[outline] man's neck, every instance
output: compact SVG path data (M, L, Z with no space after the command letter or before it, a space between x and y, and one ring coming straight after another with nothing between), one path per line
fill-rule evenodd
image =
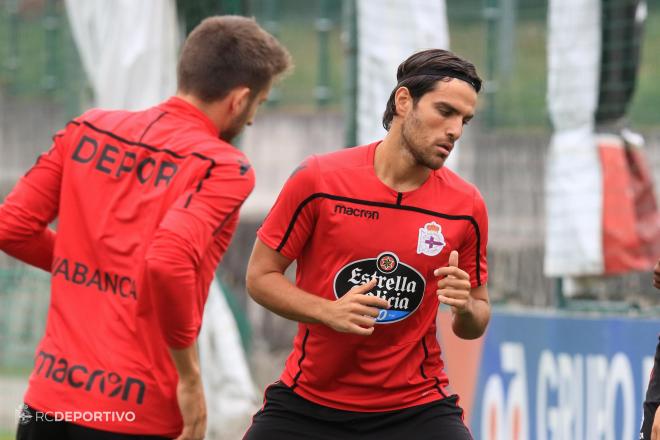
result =
M195 96L191 94L186 94L181 92L177 92L176 96L181 99L187 102L197 108L209 118L218 131L222 131L221 120L217 117L218 109L218 102L208 103L203 101Z
M395 133L390 131L382 142L376 148L374 159L374 167L377 177L387 186L399 192L405 192L414 190L420 187L428 178L432 170L425 166L418 164L410 152L406 147L402 138Z

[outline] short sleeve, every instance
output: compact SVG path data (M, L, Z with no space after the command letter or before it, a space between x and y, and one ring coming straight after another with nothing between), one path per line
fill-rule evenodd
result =
M460 258L459 265L462 269L469 273L472 288L486 284L488 276L487 259L488 225L488 218L486 205L481 195L475 187L473 202L473 210L470 222L466 229L465 238L461 244L459 251Z
M318 197L318 185L319 171L317 158L312 156L295 169L282 189L275 203L257 233L258 238L269 247L279 252L289 259L294 260L299 256L314 229L314 225L318 214L315 201Z

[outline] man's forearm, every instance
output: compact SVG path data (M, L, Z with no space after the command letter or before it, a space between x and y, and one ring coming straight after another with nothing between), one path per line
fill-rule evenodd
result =
M197 382L201 382L201 372L198 353L196 344L193 344L188 347L180 349L170 348L169 350L173 361L178 373L180 381L190 384L196 384Z
M5 239L0 238L0 249L9 255L28 264L44 270L50 272L53 260L53 253L55 237L55 232L47 228L30 237L13 240Z
M473 299L471 310L461 313L453 313L452 329L457 336L463 339L476 339L483 335L490 319L490 305L487 301L480 299Z
M247 278L247 290L256 302L277 314L288 319L305 323L321 323L324 307L329 301L298 288L281 273L274 272Z

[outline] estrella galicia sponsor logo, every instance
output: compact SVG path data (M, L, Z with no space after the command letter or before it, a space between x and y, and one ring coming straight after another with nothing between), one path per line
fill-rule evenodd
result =
M390 305L390 309L382 309L375 323L386 324L400 321L408 317L416 311L423 299L425 288L425 280L416 269L400 261L397 255L392 252L383 252L375 258L364 259L349 263L338 271L334 279L334 292L336 297L340 298L352 288L356 286L368 283L373 278L377 278L377 285L366 295L374 295L386 299Z
M122 378L117 372L109 372L99 369L92 370L84 365L71 363L65 358L58 358L54 355L41 350L37 355L35 361L35 374L59 383L65 384L73 388L81 388L88 392L95 390L111 398L115 397L125 401L133 401L139 404L143 403L146 386L144 381L131 377Z
M336 204L334 208L334 212L339 214L356 217L369 219L370 220L379 220L379 212L375 210L370 210L358 208L349 207L342 204Z

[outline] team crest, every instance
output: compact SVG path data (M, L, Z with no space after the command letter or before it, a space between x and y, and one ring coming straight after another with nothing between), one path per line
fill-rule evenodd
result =
M446 243L441 231L441 226L435 222L431 222L426 224L421 228L419 230L417 248L417 253L432 256L438 255L442 250Z

